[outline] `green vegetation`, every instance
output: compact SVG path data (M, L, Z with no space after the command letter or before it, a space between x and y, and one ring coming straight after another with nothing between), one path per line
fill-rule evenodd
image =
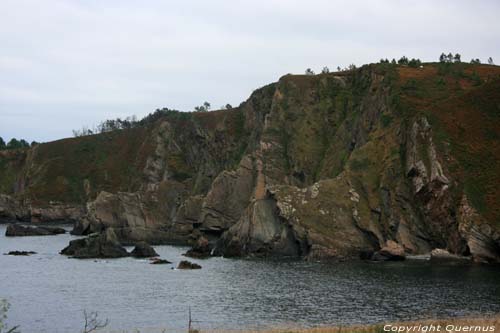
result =
M208 112L210 110L211 106L211 104L210 103L205 101L201 106L196 106L194 109L195 112Z
M30 147L30 145L26 140L22 139L19 140L15 138L12 138L7 144L0 136L0 150L17 149L26 148ZM32 144L33 145L37 144L34 140Z
M315 75L315 73L311 68L307 68L305 71L305 75Z

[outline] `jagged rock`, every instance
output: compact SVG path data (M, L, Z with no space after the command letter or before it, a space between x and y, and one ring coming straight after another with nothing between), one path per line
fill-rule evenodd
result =
M472 259L471 258L450 253L450 252L444 249L440 249L436 248L431 251L430 255L430 259L433 260L454 261L469 261Z
M133 257L143 257L141 258L150 257L155 257L159 255L156 252L153 247L152 247L148 244L144 242L140 242L136 244L134 250L129 254Z
M500 262L500 232L487 223L469 203L466 195L464 194L461 200L459 208L459 231L466 241L469 251L472 255L473 260L476 262L485 263Z
M9 237L20 236L43 236L52 235L63 234L67 231L65 229L57 227L35 226L25 226L17 224L9 224L6 229L5 235Z
M150 263L151 264L171 264L171 262L167 260L158 258L151 258Z
M8 251L10 252L3 254L5 255L22 256L28 256L34 254L38 253L37 252L31 251Z
M103 232L99 234L92 234L85 238L70 241L69 245L60 252L60 254L67 255L72 257L81 259L92 258L117 258L129 256L129 253L121 246L115 233L112 228L108 228Z
M226 230L238 221L242 213L248 205L254 189L254 179L253 164L250 157L246 156L242 160L237 170L233 171L224 171L218 175L213 182L210 190L204 200L201 215L199 219L203 229L214 231L222 231Z
M403 247L399 244L391 240L388 240L385 246L378 251L374 253L371 259L375 261L398 261L405 260L405 251Z
M217 255L222 255L228 257L247 255L266 256L299 256L301 252L299 245L300 243L295 238L293 231L284 219L279 216L279 212L274 199L268 198L269 199L256 200L249 206L239 222L229 229L221 238L216 245L214 252Z
M184 261L179 262L177 269L200 269L203 268L199 265L198 264L183 260Z
M191 249L187 251L184 255L190 257L203 259L201 258L206 258L210 257L212 249L212 247L209 242L207 238L206 238L202 236L198 238L198 239Z

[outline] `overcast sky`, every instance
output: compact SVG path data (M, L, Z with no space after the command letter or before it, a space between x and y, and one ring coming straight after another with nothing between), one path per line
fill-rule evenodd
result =
M101 120L134 115L141 117L161 107L190 110L208 100L216 108L227 103L237 105L248 97L254 89L276 80L285 73L302 73L308 66L318 71L324 66L334 68L352 63L358 65L403 55L420 58L425 61L435 61L442 51L460 52L464 60L477 57L484 61L489 57L500 60L500 3L496 1L364 1L224 0L172 1L82 0L78 1L0 0L0 136L7 140L13 137L45 141L71 136L72 130L97 123Z

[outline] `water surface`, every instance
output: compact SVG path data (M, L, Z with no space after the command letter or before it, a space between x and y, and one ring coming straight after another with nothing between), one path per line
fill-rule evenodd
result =
M246 260L215 258L204 260L191 260L204 266L201 270L173 270L174 265L183 259L184 247L156 246L156 250L163 258L173 261L173 265L150 265L148 260L128 258L105 260L84 260L70 259L57 253L75 236L67 235L5 238L5 224L0 226L0 297L7 298L11 304L8 323L20 325L22 333L37 332L80 332L83 321L83 310L98 311L101 317L110 319L110 329L118 331L138 328L143 332L161 332L160 327L182 332L187 328L189 306L196 327L220 329L262 328L275 327L362 324L388 321L496 313L500 313L500 267L472 265L439 265L421 261L412 261L388 263L369 263L359 262L328 264L294 261ZM39 253L28 257L1 255L12 250L31 250Z

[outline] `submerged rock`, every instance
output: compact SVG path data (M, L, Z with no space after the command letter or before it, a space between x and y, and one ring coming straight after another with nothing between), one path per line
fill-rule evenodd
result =
M52 235L63 234L67 231L65 229L57 227L35 226L27 226L16 224L8 224L6 231L5 236L11 237L22 236L43 236Z
M3 254L5 255L22 256L28 256L34 254L38 253L37 252L31 251L19 251L15 250L17 251L8 251L10 252Z
M158 257L158 253L154 250L155 249L145 242L138 242L132 252L129 254L133 257L141 258L152 257Z
M117 258L130 256L124 247L122 247L117 238L115 233L112 228L108 228L105 232L98 234L92 234L85 238L70 241L69 245L60 252L60 254L67 255L72 257L81 259L90 258Z
M184 254L186 256L194 258L199 258L201 259L210 257L212 249L212 247L209 242L207 238L201 236L197 241L193 247Z
M203 268L199 265L198 264L183 260L178 264L177 269L200 269Z

